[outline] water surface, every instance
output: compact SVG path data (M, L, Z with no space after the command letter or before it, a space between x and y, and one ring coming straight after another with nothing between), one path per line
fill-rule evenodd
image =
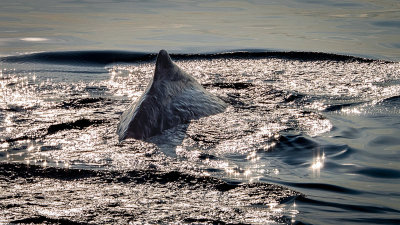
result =
M273 224L395 224L400 223L400 177L399 150L400 117L399 8L398 1L270 1L266 3L262 1L167 1L62 1L2 1L0 19L0 56L0 81L0 223L122 224L135 223L187 223L222 224L226 223ZM182 69L193 75L205 88L230 105L225 112L180 125L146 141L129 140L119 143L115 130L121 113L142 94L153 75L156 52L163 48L173 51L172 57Z
M189 53L241 49L255 49L328 52L363 56L399 61L400 3L394 0L376 1L372 0L368 1L349 0L340 2L332 1L302 1L298 0L270 1L119 1L50 1L46 0L34 1L14 1L4 0L0 9L0 38L1 54L10 54L43 51L94 50L126 50L156 52L162 49Z
M94 223L125 223L131 221L163 222L248 223L291 223L297 221L305 223L397 223L400 210L398 186L400 177L399 155L399 64L330 54L269 52L247 52L192 55L171 55L183 69L194 76L203 86L230 105L225 112L175 127L145 141L129 140L119 144L116 129L121 113L141 95L153 75L155 54L107 51L103 52L52 52L3 58L1 120L1 146L0 159L3 163L2 184L6 191L2 196L2 207L6 212L1 219L8 222L57 221L61 220ZM53 192L67 186L68 192ZM47 187L41 191L35 189L37 185ZM208 200L198 202L199 195ZM63 184L55 186L54 178ZM38 205L26 209L27 204ZM91 202L84 199L100 199ZM121 63L111 62L117 58ZM74 202L68 207L66 201Z

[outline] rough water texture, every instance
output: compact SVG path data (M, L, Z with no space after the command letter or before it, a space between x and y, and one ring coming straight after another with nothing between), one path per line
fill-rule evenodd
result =
M177 65L190 74L209 92L223 100L228 106L225 112L191 121L167 130L145 142L133 139L120 143L115 130L122 113L132 102L140 97L153 76L155 53L109 52L49 52L2 58L0 80L1 87L0 118L0 186L0 223L116 224L137 223L239 223L262 224L269 223L354 224L392 224L400 222L399 189L400 170L399 159L399 122L400 64L321 53L271 52L236 52L232 53L171 55Z
M57 223L68 224L72 223L81 224L91 223L96 224L126 224L130 222L151 223L199 223L234 223L238 221L265 223L273 219L284 222L285 218L269 218L276 213L271 210L264 210L268 205L293 201L286 196L295 196L299 194L279 186L268 184L230 184L211 177L198 177L176 172L164 172L152 170L130 171L89 171L73 169L44 168L36 166L28 166L20 164L1 164L1 173L2 179L0 184L7 187L13 184L13 189L7 188L1 195L3 217L10 223ZM263 207L253 207L258 205Z

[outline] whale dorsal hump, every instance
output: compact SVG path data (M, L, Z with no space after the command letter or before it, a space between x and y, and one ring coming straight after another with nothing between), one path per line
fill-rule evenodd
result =
M223 101L206 90L190 75L176 65L165 50L161 50L157 57L154 76L144 92L137 102L131 104L127 110L122 115L117 130L119 136L119 140L123 140L127 138L133 138L143 140L149 137L162 133L163 130L169 129L179 124L187 123L191 120L195 120L205 116L208 116L223 112L227 106Z
M160 50L157 57L155 71L154 76L154 80L158 80L166 77L163 76L165 76L171 75L171 72L175 69L176 65L174 64L166 50Z

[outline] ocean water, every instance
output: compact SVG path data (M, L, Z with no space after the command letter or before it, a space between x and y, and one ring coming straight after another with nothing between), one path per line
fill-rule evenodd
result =
M32 224L223 224L230 223L265 224L400 224L400 77L399 30L400 6L397 1L232 1L62 1L2 1L0 9L0 181L0 223ZM204 87L229 105L225 112L177 126L145 141L131 140L119 142L116 130L120 115L129 105L140 97L153 76L156 56L159 49L167 49L176 63L200 82Z
M3 0L0 9L0 43L2 56L42 51L99 50L124 50L146 52L157 52L162 49L183 53L212 52L243 49L279 50L290 51L313 51L346 54L398 61L400 57L399 26L399 2L395 0L369 1L349 0L339 2L331 0L278 0L263 1L259 0L247 1L114 1L110 0L60 1L39 0L35 1L19 1Z

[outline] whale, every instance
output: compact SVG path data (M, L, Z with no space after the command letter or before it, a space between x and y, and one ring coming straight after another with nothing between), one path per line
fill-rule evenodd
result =
M166 50L160 50L157 56L155 68L153 77L138 101L132 103L127 110L122 113L117 129L118 137L120 141L130 138L141 140L145 140L149 138L160 134L165 130L172 128L180 124L188 123L192 120L196 120L200 118L217 114L222 112L226 109L227 104L219 98L209 92L193 77L183 70L173 62Z

